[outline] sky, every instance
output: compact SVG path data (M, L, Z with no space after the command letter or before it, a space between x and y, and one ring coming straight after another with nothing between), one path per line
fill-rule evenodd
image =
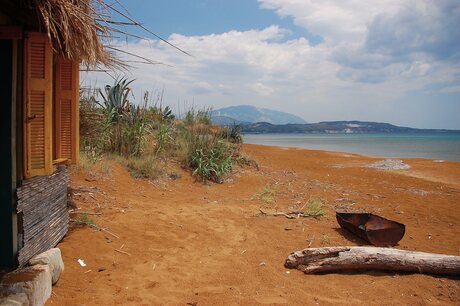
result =
M177 113L190 106L218 108L235 105L252 105L296 114L309 122L341 120L375 121L420 128L460 129L460 0L240 0L154 0L120 0L133 18L142 22L144 26L192 56L187 55L160 41L148 32L126 26L125 30L146 39L119 39L113 42L119 48L162 63L157 65L131 63L132 67L128 72L116 72L110 74L133 79L134 100L142 100L143 92L163 93L163 104L170 105ZM81 79L85 86L102 86L113 83L111 77L101 72L82 73ZM128 56L121 56L126 60L137 60Z

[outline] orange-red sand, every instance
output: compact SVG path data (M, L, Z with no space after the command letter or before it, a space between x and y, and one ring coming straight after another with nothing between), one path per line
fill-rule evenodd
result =
M114 162L102 167L108 177L97 176L81 168L73 171L72 186L96 186L101 192L81 192L74 197L81 212L102 212L100 216L90 216L97 224L119 237L84 226L75 226L58 246L63 254L65 270L46 305L262 305L460 305L460 279L436 276L377 272L306 275L299 271L284 268L283 263L288 253L308 247L359 245L363 243L350 235L344 235L336 223L334 209L367 210L406 224L406 234L397 247L402 249L460 255L460 163L446 162L440 163L424 159L404 159L412 168L408 170L386 171L370 169L364 166L381 159L351 154L249 145L245 145L245 151L259 163L260 169L235 167L235 171L224 184L195 182L188 172L182 171L179 180L164 179L154 182L133 179L123 167ZM270 211L303 206L312 196L324 199L327 216L319 220L309 218L289 220L283 217L259 216L259 208ZM83 259L88 266L80 267L77 259ZM269 194L260 195L265 186Z

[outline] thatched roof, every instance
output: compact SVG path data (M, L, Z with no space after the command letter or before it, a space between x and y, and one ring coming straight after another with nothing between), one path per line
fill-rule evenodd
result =
M172 44L167 40L159 36L131 17L129 13L123 5L120 0L115 0L109 3L104 0L1 0L0 12L9 18L11 25L20 25L26 30L47 32L55 52L67 58L78 60L89 68L104 66L108 68L125 69L129 68L129 62L139 62L152 65L163 64L140 55L116 47L119 37L125 37L128 43L128 38L141 39L149 39L129 32L129 27L136 27L142 31L185 54L191 56L189 53ZM134 57L138 61L130 61L125 58ZM120 55L125 55L122 61ZM116 16L117 20L111 17Z
M103 0L30 0L30 3L36 11L42 25L48 34L52 43L55 52L67 58L74 59L79 59L84 64L91 66L98 64L102 64L108 66L116 66L120 64L112 53L105 48L101 36L109 36L109 27L102 23L107 21L100 9L104 4Z

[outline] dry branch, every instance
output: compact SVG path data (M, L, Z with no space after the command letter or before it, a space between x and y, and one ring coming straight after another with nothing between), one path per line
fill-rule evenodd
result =
M86 224L86 225L91 227L99 231L102 231L118 239L120 239L120 237L112 232L105 228L100 227L94 224ZM78 222L75 220L69 220L72 222Z
M76 214L91 215L95 215L100 216L98 215L103 215L103 213L99 212L86 212L74 211L70 210L69 213L72 214Z
M111 232L105 228L102 228L96 225L91 224L88 226L90 226L100 231L103 231L114 237L118 239L120 238L119 236Z
M191 54L178 47L171 43L167 40L158 35L147 28L127 14L124 13L117 9L112 5L106 5L106 7L114 11L123 17L132 22L139 27L165 43L177 50L189 56L193 56ZM116 2L124 8L119 1L116 1Z
M330 272L346 270L379 270L448 275L460 275L460 256L456 256L439 254L407 251L389 248L367 247L325 247L323 248L309 248L291 253L287 258L285 262L285 267L290 268L296 268L307 274L325 272Z
M312 214L305 212L300 211L284 212L278 212L270 213L266 212L259 208L259 210L262 215L269 216L283 216L289 219L297 219L301 217L305 218L310 217L317 218L321 216L317 214Z
M87 192L99 192L100 190L100 189L96 187L78 186L76 187L69 187L68 189L68 193L72 193Z
M127 252L117 249L115 249L115 251L126 255L131 256L131 254Z

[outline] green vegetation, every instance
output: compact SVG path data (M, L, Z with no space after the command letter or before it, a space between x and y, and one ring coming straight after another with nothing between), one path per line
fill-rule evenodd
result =
M307 216L318 218L323 217L327 214L324 210L324 206L323 201L319 198L310 198L307 204L307 210L305 211L305 215L309 215Z
M275 197L277 193L274 189L273 191L269 186L266 186L252 196L251 200L259 200L266 203L271 204L276 202L276 201Z
M93 226L97 226L96 222L92 219L91 219L87 213L86 213L79 215L77 219L75 221L76 224L79 225Z
M241 125L239 125L233 124L235 125L224 127L220 132L220 137L229 141L236 144L241 143L243 142L242 135L242 129Z
M190 151L190 161L189 166L194 169L193 174L205 179L211 179L221 184L223 175L231 171L233 166L233 153L228 145L222 140L212 140L200 147L195 148ZM200 141L196 142L200 144Z
M331 238L328 236L330 235L324 234L321 237L321 244L328 244L330 242Z
M121 161L135 177L155 179L165 174L165 165L172 162L177 163L190 170L193 175L203 181L210 180L215 182L222 183L226 174L231 172L235 163L244 164L251 164L251 160L241 155L240 151L242 140L240 126L221 127L212 125L210 108L198 109L194 107L187 110L183 119L176 119L169 106L162 107L162 93L152 97L148 92L144 94L143 101L140 105L129 100L135 99L129 86L134 81L121 78L116 80L114 84L105 86L104 90L94 91L81 95L80 119L81 125L81 138L82 154L93 160L99 160L103 156L119 156Z
M210 125L212 124L211 116L212 110L211 108L197 109L195 107L191 107L186 113L184 120L185 125L193 125L197 124Z
M238 156L237 155L236 162L240 165L252 166L258 170L259 170L259 166L258 164L252 157L241 152Z
M103 180L112 177L112 170L110 166L106 160L102 160L101 156L97 155L94 151L90 152L84 152L80 156L80 162L77 167L84 170L88 175L88 178L99 180Z
M161 166L159 161L154 156L150 155L140 157L132 158L119 158L118 161L126 167L133 177L138 178L156 179L160 177L164 174L164 170Z

